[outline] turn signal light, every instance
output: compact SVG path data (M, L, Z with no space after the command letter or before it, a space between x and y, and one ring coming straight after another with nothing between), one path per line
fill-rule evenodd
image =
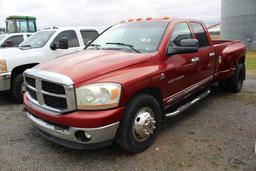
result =
M162 18L165 20L167 20L171 18L167 16L166 16Z
M142 21L142 18L138 18L138 19L135 20L137 21Z
M129 19L128 22L130 22L134 21L134 19Z

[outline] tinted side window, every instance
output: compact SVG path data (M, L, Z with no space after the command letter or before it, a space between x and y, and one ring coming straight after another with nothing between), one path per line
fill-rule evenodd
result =
M74 30L70 30L68 31L64 31L60 33L59 34L54 40L53 43L55 43L57 46L58 48L59 44L59 40L62 38L67 38L68 40L69 47L78 47L79 45L78 39L76 34Z
M24 41L22 34L21 36L13 36L9 38L6 40L5 41L3 44L3 46L6 46L6 42L8 41L12 41L15 48L16 47L20 44L20 43Z
M208 38L206 33L202 25L198 23L191 23L192 28L195 33L197 40L198 38L199 43L199 47L205 47L209 46Z
M98 32L94 31L84 31L82 30L80 31L83 39L84 45L86 46L93 40L98 36Z
M190 39L192 38L192 34L187 24L185 23L181 23L177 24L174 28L171 38L171 46L180 46L181 39L182 40L186 39Z

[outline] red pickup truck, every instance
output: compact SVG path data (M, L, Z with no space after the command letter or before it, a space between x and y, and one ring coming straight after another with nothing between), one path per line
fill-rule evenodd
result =
M87 47L84 51L66 56L25 71L24 76L24 102L27 116L39 133L50 140L68 147L79 149L86 149L97 148L111 144L114 139L119 146L132 153L138 153L148 148L154 141L162 123L167 118L177 115L206 96L210 93L209 86L216 81L222 90L236 93L240 91L245 77L245 61L246 47L238 41L212 41L202 21L165 18L155 19L151 18L132 20L114 25L106 30ZM63 42L63 46L69 46Z

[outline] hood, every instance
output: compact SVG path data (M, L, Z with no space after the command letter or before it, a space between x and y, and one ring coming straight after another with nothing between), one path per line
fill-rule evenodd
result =
M73 80L75 85L95 77L126 67L136 64L148 61L151 57L151 54L129 53L121 51L103 50L86 50L81 52L64 56L64 57L59 58L48 63L42 64L35 67L37 69L49 71L59 73L65 75L69 77Z
M0 58L3 59L7 59L5 60L16 58L14 59L21 57L29 56L33 53L37 52L38 50L36 48L32 49L26 49L24 50L17 47L12 47L14 48L6 48L0 49Z
M23 50L18 49L20 48L14 47L12 48L1 48L0 51L0 58L2 59L6 59L12 56L17 53L19 53Z

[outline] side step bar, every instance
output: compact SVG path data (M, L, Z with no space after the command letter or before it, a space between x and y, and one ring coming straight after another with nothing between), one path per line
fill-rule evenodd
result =
M204 92L191 101L186 103L180 107L178 108L174 111L170 113L167 113L166 116L167 118L175 116L179 114L196 103L204 98L209 95L211 91L210 90L206 90L208 91Z

